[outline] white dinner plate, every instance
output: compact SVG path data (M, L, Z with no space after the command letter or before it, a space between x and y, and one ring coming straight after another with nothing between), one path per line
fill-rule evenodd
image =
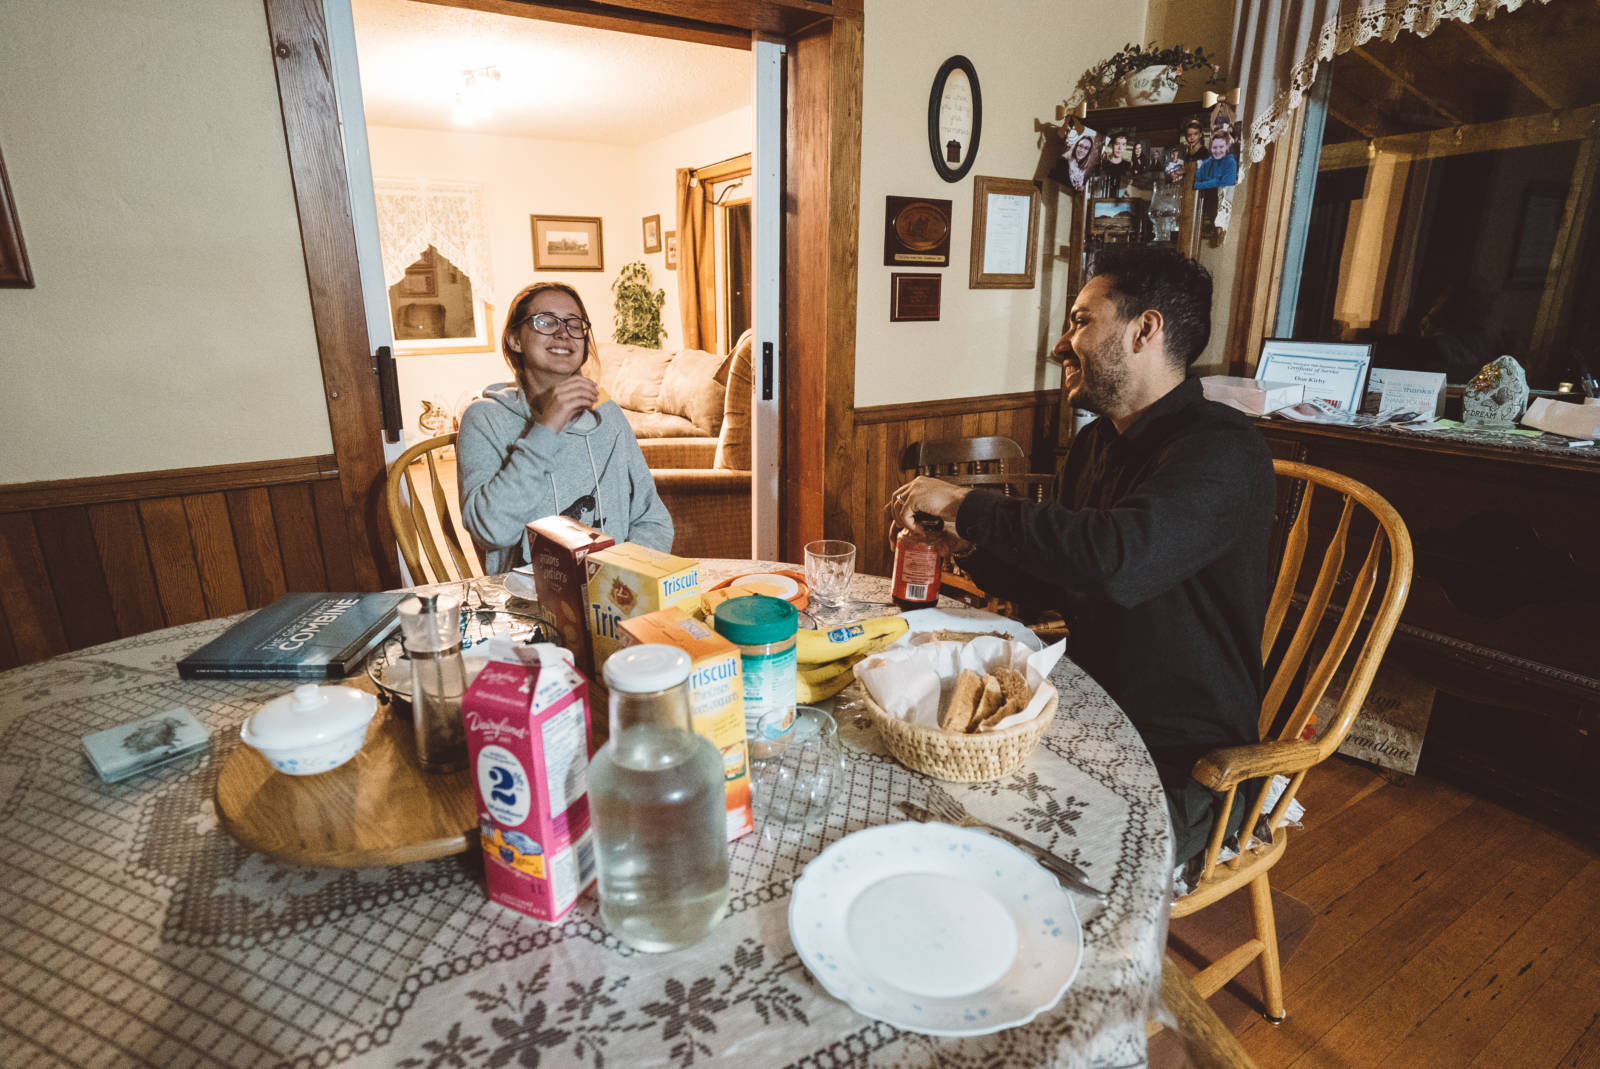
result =
M1038 637L1021 622L987 611L973 608L929 608L909 611L903 614L911 634L941 630L979 633L998 632L1006 634L1035 650L1043 649Z
M789 912L791 938L802 960L828 992L865 1015L909 1031L940 1036L976 1036L1022 1025L1055 1005L1071 983L1083 955L1082 933L1071 897L1051 875L1018 849L985 834L941 824L904 823L866 828L833 843L807 865L793 887Z

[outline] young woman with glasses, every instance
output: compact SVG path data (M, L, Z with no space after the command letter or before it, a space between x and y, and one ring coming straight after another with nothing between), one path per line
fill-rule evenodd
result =
M579 370L596 351L590 322L577 291L564 283L542 282L525 287L512 303L501 338L502 354L515 380L490 386L463 413L456 447L462 520L483 551L488 572L506 571L526 560L526 523L557 513L601 529L619 542L628 541L670 552L674 528L636 440L620 408Z

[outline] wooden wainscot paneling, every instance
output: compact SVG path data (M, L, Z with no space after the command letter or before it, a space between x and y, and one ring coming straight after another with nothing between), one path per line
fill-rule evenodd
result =
M267 604L289 590L359 590L336 464L332 455L123 475L0 486L0 669L167 626L237 613Z
M850 530L835 535L855 542L858 548L858 571L887 576L892 564L888 520L883 511L891 493L908 478L899 465L905 446L922 440L997 435L1014 439L1030 454L1032 471L1053 471L1059 392L1047 390L855 409L851 454L853 461L845 490Z

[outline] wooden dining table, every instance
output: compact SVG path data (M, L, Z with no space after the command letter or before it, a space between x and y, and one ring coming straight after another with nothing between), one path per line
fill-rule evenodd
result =
M1060 707L1040 746L1018 772L985 784L940 783L905 768L884 750L847 690L836 707L847 772L827 817L801 825L764 821L730 846L731 898L727 916L701 944L669 955L641 954L620 944L602 927L592 890L557 924L542 924L488 901L476 851L373 867L294 866L243 846L227 833L216 806L219 771L238 747L241 721L292 685L284 680L178 679L175 662L240 619L233 617L177 626L0 673L0 840L5 876L0 882L0 1047L6 1067L57 1065L662 1066L1141 1066L1147 1025L1159 995L1170 879L1170 830L1155 769L1136 731L1108 695L1065 657L1052 673ZM1080 865L1107 898L1073 897L1083 934L1082 966L1060 1000L1027 1024L987 1035L950 1039L904 1031L862 1015L824 990L799 959L786 926L791 886L826 846L860 829L899 822L896 800L930 800L939 793ZM102 783L83 755L83 735L177 707L189 709L211 733L211 750L117 783ZM703 587L742 572L783 567L769 562L704 560ZM887 602L888 580L857 575L849 594L863 603Z

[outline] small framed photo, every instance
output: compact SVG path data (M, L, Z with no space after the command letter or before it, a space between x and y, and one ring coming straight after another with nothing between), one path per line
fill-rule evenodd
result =
M662 251L661 234L661 224L659 215L651 215L642 219L644 253L657 253Z
M971 289L1004 288L1030 289L1035 285L1037 242L1040 200L1037 188L1029 180L979 176L975 180L969 285Z
M531 215L534 267L535 271L602 271L603 267L602 222L601 217L586 217Z
M667 231L664 236L665 266L669 269L676 269L678 265L678 236L676 231Z
M1091 236L1114 242L1128 242L1134 240L1140 232L1146 202L1142 199L1129 197L1094 198L1089 202L1088 219L1088 231Z
M890 322L937 321L940 317L942 276L934 274L891 273Z

